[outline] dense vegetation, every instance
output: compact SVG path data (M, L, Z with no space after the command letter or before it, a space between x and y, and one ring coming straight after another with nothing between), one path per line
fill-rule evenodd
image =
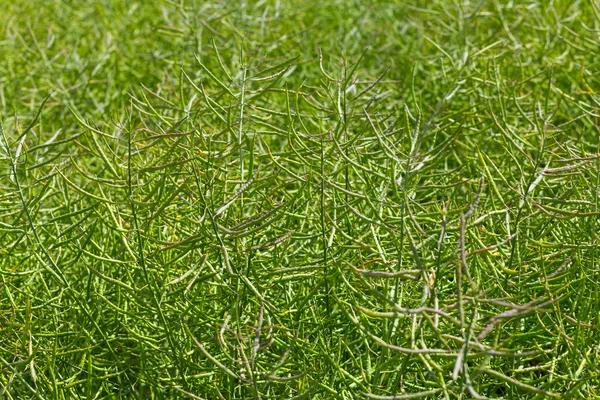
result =
M600 396L598 323L600 310L598 236L600 164L600 9L594 0L281 1L204 2L199 0L123 1L3 0L0 33L0 398L207 398L373 398L595 398Z

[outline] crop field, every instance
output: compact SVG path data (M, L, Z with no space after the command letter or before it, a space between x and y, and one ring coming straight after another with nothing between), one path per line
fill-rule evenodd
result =
M600 398L600 197L600 3L596 0L439 0L375 1L309 0L213 1L191 0L0 0L0 399L497 399Z

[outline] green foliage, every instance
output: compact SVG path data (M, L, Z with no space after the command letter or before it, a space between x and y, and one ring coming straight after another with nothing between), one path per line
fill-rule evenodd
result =
M590 1L413 1L407 2L277 1L210 2L192 1L16 1L5 4L0 24L0 161L0 398L374 398L594 398L600 396L598 331L600 304L597 262L600 166L598 5Z

